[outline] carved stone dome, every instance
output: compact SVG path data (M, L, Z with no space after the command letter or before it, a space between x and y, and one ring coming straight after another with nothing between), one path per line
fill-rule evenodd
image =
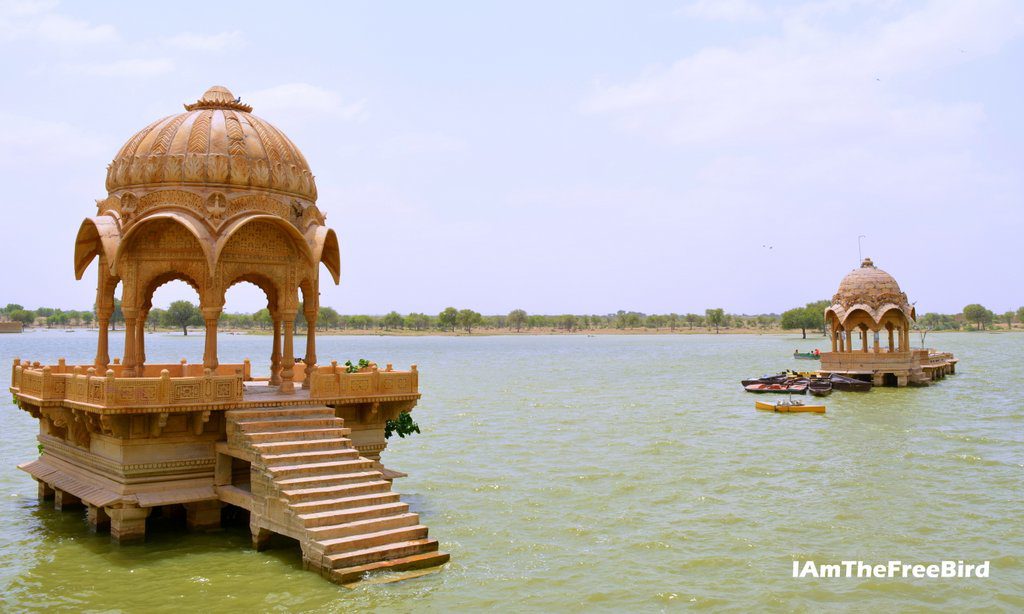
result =
M863 309L878 321L885 312L895 308L901 311L910 319L916 319L914 307L910 304L905 293L901 291L899 284L890 274L876 267L870 258L865 258L860 267L847 274L840 283L837 293L833 296L831 309L843 322L849 313L857 309Z
M108 168L106 188L112 194L125 190L159 189L168 186L198 186L266 190L315 202L317 196L314 178L302 153L279 129L251 113L252 107L243 103L223 86L213 86L195 103L185 105L186 112L160 119L135 134L120 150Z

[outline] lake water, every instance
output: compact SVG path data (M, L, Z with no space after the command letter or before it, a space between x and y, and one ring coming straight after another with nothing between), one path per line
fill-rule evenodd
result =
M1024 334L930 334L929 345L955 352L962 362L957 375L924 389L877 389L867 394L833 392L826 415L759 413L738 379L812 363L790 359L792 350L825 346L820 337L711 335L677 336L326 337L317 340L321 361L366 358L403 367L418 363L423 399L414 412L423 434L391 442L384 463L411 475L395 485L453 559L443 572L397 583L341 588L303 570L297 545L256 554L244 526L202 536L169 529L152 531L145 545L116 548L106 535L90 536L81 512L58 513L36 502L34 481L14 466L36 456L36 421L5 401L0 442L0 605L5 611L78 610L148 612L411 610L450 612L491 608L522 611L659 611L688 607L737 610L1024 609ZM931 562L949 559L992 562L989 579L793 579L793 559L833 563L841 560ZM94 355L95 333L49 331L0 336L0 383L8 387L12 357L87 363ZM202 337L147 335L148 361L201 360ZM252 358L258 368L269 351L269 336L221 336L222 362Z

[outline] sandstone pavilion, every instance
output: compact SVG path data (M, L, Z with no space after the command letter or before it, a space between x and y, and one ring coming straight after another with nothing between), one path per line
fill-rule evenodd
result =
M911 322L916 319L916 310L891 274L875 267L870 258L865 258L861 265L843 278L830 306L824 312L831 339L831 352L821 354L821 370L825 375L834 373L871 381L876 386L890 386L925 385L955 372L957 360L952 354L928 349L912 349L911 344Z
M37 480L40 499L53 500L57 509L85 506L91 529L107 528L116 542L143 540L149 516L183 514L190 530L218 528L226 505L248 510L254 547L266 548L272 532L293 538L300 543L305 566L338 583L348 583L371 571L423 569L449 560L392 487L392 478L402 475L381 466L385 421L413 408L419 399L417 366L405 371L373 366L351 373L336 363L318 364L315 325L307 328L303 363L295 361L294 322L300 311L307 322L317 321L320 272L325 269L336 284L340 273L338 240L318 207L315 180L302 153L287 137L223 87L216 86L180 113L157 120L128 139L107 169L107 197L97 202L97 214L81 223L74 252L75 274L80 280L93 260L98 260L97 314L99 329L96 357L92 364L43 363L25 359L14 360L11 390L18 406L39 421L40 458L19 466ZM155 289L172 280L182 280L196 290L205 323L205 350L201 363L147 364L144 329ZM266 343L270 377L253 377L249 359L239 364L219 363L217 325L229 287L242 282L252 283L265 293L275 333ZM123 358L109 359L108 328L119 284L125 325Z

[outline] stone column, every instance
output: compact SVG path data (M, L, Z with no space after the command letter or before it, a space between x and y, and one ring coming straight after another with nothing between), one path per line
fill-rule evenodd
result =
M127 377L132 377L136 375L135 370L137 362L137 328L138 312L134 309L126 309L122 306L125 322L125 334L124 353L122 361L124 367L122 371L122 376Z
M92 505L88 505L87 510L87 521L90 532L96 533L102 530L110 528L110 518L105 509L105 508Z
M294 385L293 381L295 361L294 356L293 340L295 311L281 313L284 339L283 342L283 349L281 379L279 390L286 393L294 392Z
M316 333L317 309L304 311L307 322L307 327L305 361L305 378L301 387L305 389L310 388L313 373L316 367L317 355L316 357L315 342Z
M250 527L252 538L253 548L258 551L263 551L269 548L272 532L268 529L262 528L255 524L250 522Z
M888 327L888 352L895 352L894 335L894 330L892 327Z
M144 376L144 366L146 358L145 353L145 324L148 317L148 310L140 312L137 325L136 340L137 344L136 371L138 376Z
M860 330L862 345L862 352L867 354L868 350L868 330L862 327L858 330Z
M105 372L110 361L109 354L108 336L111 313L104 310L98 310L97 318L99 327L98 337L97 352L94 363L97 371L101 373Z
M55 489L54 502L54 509L57 511L62 511L66 509L73 509L80 508L82 504L81 500L73 495L63 490Z
M38 497L39 501L44 501L53 500L55 497L55 492L49 485L42 481L37 481L38 489Z
M273 341L271 359L271 374L269 383L272 385L280 385L281 381L281 321L280 316L276 314L272 314L273 322Z
M218 365L217 346L217 324L222 310L219 308L204 308L202 309L205 326L205 346L203 362L205 368L215 372Z
M105 509L110 519L111 538L115 543L122 544L145 541L145 522L151 511L151 508L128 507L116 508L106 507Z
M873 349L875 353L880 353L880 336L879 331L872 331L873 335Z
M831 337L831 350L834 354L837 350L838 344L838 335L837 331L833 330Z
M213 501L204 501L184 504L186 512L186 523L189 530L209 531L220 528L221 520L221 511L222 505L220 501L215 500Z

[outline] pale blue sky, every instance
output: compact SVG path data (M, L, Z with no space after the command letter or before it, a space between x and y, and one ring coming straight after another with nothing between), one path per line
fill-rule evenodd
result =
M93 303L95 272L75 283L71 259L76 229L104 192L105 167L124 141L155 118L178 112L212 84L224 84L297 142L317 177L321 206L342 241L342 285L322 287L322 302L346 313L436 312L449 305L500 314L519 307L544 313L687 312L714 306L745 313L776 311L831 295L842 276L857 265L857 235L865 234L865 253L896 277L920 311L957 311L972 301L1001 312L1024 305L1020 242L1024 221L1024 85L1024 4L1017 2L900 2L843 0L762 4L725 0L717 2L100 3L17 2L0 4L0 65L5 80L0 105L0 159L4 188L2 240L4 293L0 302L85 308ZM226 310L256 310L264 300L258 291L231 290ZM188 288L165 286L156 302L195 297Z

